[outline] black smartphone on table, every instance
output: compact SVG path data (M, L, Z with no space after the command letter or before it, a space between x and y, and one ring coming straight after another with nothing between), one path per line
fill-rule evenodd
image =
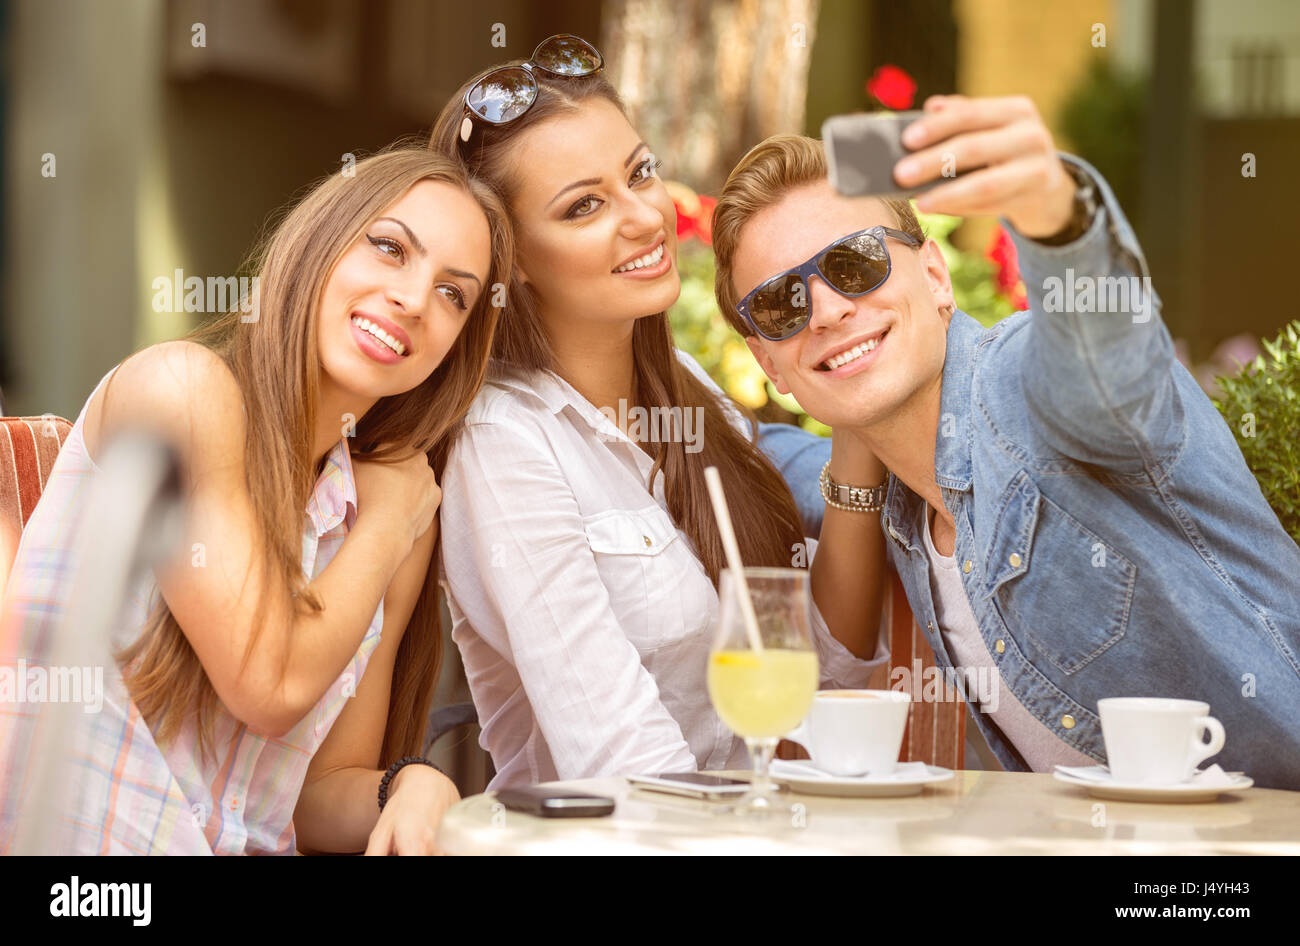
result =
M600 817L612 814L615 808L614 800L608 797L576 793L560 789L537 786L503 789L495 793L497 800L509 810L550 818Z

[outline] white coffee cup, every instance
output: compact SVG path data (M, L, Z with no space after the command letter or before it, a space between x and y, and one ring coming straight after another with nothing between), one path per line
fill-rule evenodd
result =
M830 774L839 776L884 775L892 773L897 763L911 700L906 692L883 690L825 690L816 693L809 714L786 738L805 747L814 766Z
M1105 698L1097 702L1110 772L1117 782L1148 784L1175 784L1189 781L1201 762L1221 751L1225 742L1225 732L1221 722L1209 715L1209 704L1200 701L1158 698ZM1206 731L1210 734L1210 742L1203 741Z

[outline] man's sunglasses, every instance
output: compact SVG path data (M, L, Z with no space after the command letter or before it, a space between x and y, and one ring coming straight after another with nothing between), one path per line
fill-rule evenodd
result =
M876 226L846 236L831 244L805 262L765 281L743 298L737 305L738 312L759 335L774 341L787 339L801 331L809 322L812 312L808 278L816 273L840 295L852 298L860 296L879 288L890 275L892 264L884 237L892 237L914 247L920 247L923 241L908 233L888 227Z
M549 37L537 46L528 62L491 71L474 83L464 96L464 114L459 135L459 144L463 146L472 136L474 119L499 127L516 120L528 111L537 100L538 86L533 71L537 69L554 76L569 78L593 75L603 69L603 59L596 47L572 34L559 34Z

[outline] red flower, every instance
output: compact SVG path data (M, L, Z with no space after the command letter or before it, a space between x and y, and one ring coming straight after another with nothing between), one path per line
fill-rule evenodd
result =
M674 202L677 218L677 235L679 243L693 236L698 237L705 245L711 245L712 214L717 202L715 198L702 195L683 194L674 196Z
M887 108L895 110L903 110L911 108L917 87L916 82L901 68L891 65L879 66L866 84L866 91Z
M1006 230L999 225L993 233L985 255L997 268L995 275L995 281L998 292L1010 300L1016 312L1029 308L1025 287L1018 270L1018 257L1015 245Z

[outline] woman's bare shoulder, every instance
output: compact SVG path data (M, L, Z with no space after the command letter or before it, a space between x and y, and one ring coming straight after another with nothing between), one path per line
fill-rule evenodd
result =
M100 442L128 429L142 429L161 434L197 461L204 456L242 454L245 429L243 396L231 370L217 353L198 343L182 339L154 344L125 359L88 402L83 436L92 458L99 455Z

